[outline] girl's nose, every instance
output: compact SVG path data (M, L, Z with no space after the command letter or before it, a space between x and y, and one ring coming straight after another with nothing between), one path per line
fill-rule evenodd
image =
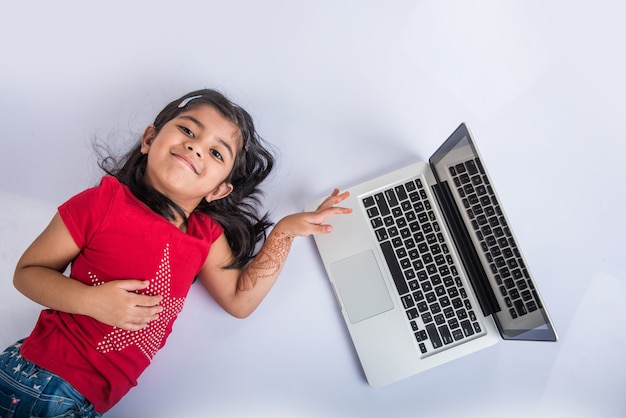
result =
M189 146L188 144L187 149L193 152L195 152L196 155L200 158L201 158L201 154L197 151L195 151L193 147L190 144Z

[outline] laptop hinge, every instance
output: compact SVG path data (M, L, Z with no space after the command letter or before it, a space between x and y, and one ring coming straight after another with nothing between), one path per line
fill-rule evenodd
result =
M490 315L501 310L482 264L470 237L468 230L455 203L449 186L446 180L432 186L433 190L441 208L445 215L445 219L468 276L484 315Z

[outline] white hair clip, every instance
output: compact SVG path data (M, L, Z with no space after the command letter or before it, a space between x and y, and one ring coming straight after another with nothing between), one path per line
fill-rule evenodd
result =
M197 96L193 96L183 99L179 105L178 104L178 108L183 108L192 100L202 97L202 95L195 95Z

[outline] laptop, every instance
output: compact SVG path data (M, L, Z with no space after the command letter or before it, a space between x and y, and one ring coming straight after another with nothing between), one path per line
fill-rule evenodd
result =
M333 217L329 222L334 228L331 234L315 235L314 239L366 377L371 387L381 387L490 346L501 340L557 341L557 335L525 258L522 253L486 168L466 124L461 124L427 162L419 162L349 188L350 197L340 205L354 209L351 215ZM317 199L306 206L306 210L314 210L323 199Z

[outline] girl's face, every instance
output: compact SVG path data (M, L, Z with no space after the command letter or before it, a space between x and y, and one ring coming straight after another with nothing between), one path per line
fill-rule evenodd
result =
M146 171L146 179L151 186L175 202L189 214L193 211L203 198L210 201L226 197L232 190L232 185L226 182L234 164L236 155L241 147L241 136L237 125L224 118L215 108L207 105L201 105L184 112L167 122L157 134L153 125L148 126L142 138L141 152L148 155Z

